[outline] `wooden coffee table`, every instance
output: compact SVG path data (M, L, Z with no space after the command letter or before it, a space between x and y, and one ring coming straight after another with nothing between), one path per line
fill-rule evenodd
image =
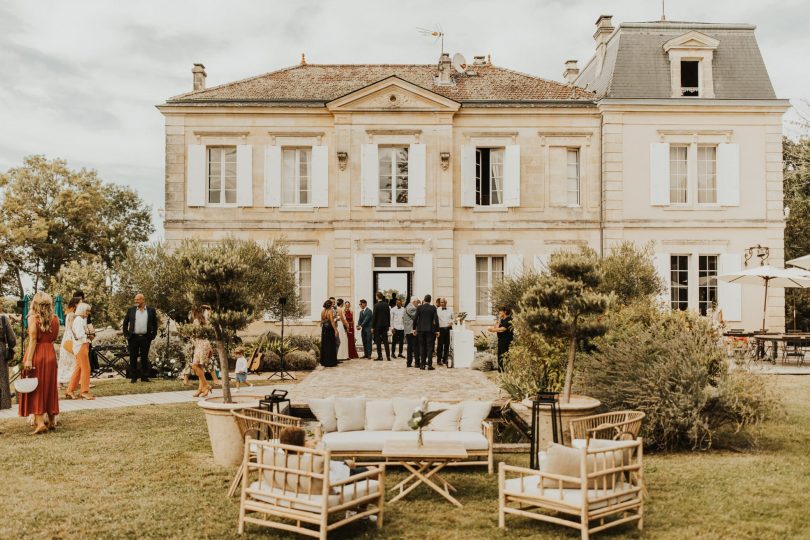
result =
M413 441L386 441L383 447L382 456L389 462L398 463L412 473L405 479L390 490L400 492L387 502L392 503L401 499L421 484L427 485L457 507L464 506L450 494L456 491L455 487L438 473L451 462L467 460L468 456L463 444L459 442L426 442L422 447L418 447L415 436Z

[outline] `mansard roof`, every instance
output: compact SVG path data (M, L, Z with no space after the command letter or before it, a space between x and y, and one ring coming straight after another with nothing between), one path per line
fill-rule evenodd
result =
M591 91L488 64L469 65L474 74L453 72L451 85L439 85L436 80L437 68L436 64L306 64L289 67L254 77L176 96L169 99L166 104L239 104L306 106L322 106L329 102L392 76L464 105L496 106L523 102L528 105L546 102L592 102L595 96Z

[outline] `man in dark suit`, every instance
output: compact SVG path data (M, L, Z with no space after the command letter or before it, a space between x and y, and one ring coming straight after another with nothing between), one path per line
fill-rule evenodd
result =
M377 350L377 357L375 361L382 361L382 349L381 345L384 344L386 360L390 362L390 353L388 336L390 325L390 308L388 302L386 301L382 292L376 292L376 299L377 301L374 306L372 316L372 330Z
M130 362L130 373L131 383L136 383L139 376L143 382L149 382L150 368L148 356L150 346L157 334L158 324L156 312L154 308L146 306L143 294L138 293L134 298L135 305L127 310L123 323L123 331L128 343ZM138 358L140 358L140 369L138 369Z
M364 358L371 359L372 343L372 310L369 308L365 299L361 299L359 303L360 309L358 320L357 329L360 330L364 353Z
M439 322L437 310L435 306L431 304L431 295L427 294L424 298L424 302L417 308L414 323L413 335L417 336L419 354L418 367L423 370L434 370L432 363L432 358L435 340L439 332Z

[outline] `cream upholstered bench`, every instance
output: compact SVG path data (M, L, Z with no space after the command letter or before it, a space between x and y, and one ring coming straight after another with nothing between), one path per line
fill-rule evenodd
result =
M364 397L348 398L329 397L325 399L308 399L308 405L319 423L315 435L331 453L333 457L369 460L380 458L386 441L397 440L416 440L418 434L408 426L408 421L416 408L420 407L420 399L394 398L387 400L368 400ZM487 421L492 405L490 401L430 401L429 410L446 409L443 413L437 416L423 433L425 444L434 441L462 443L470 459L453 465L478 465L487 466L489 474L493 473L493 425Z

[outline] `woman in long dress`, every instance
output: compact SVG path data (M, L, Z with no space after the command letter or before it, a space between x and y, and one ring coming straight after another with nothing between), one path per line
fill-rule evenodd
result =
M346 328L348 347L348 355L349 359L354 359L359 358L356 348L355 337L354 317L350 302L346 301L344 304L344 318L346 322Z
M34 414L35 428L32 434L40 434L55 428L55 419L59 413L59 406L57 376L57 359L53 344L57 338L59 329L59 322L53 311L53 304L50 295L40 291L33 297L28 320L28 329L29 341L23 361L23 369L29 374L38 378L37 388L32 392L19 395L19 416L24 417ZM47 424L44 418L48 415Z
M59 350L58 368L57 377L58 384L62 387L68 384L71 376L75 368L76 361L74 353L65 348L69 342L72 350L73 339L72 326L75 316L75 310L81 299L78 297L73 297L69 302L66 309L66 314L63 337Z
M338 327L332 307L332 300L327 300L323 305L320 321L321 321L321 338L320 361L321 365L325 367L333 367L337 366L337 345Z
M349 359L349 352L348 337L346 327L347 323L345 318L344 303L342 299L337 299L337 306L338 309L337 314L338 319L337 321L339 341L339 345L337 353L337 357L338 361L341 361Z

